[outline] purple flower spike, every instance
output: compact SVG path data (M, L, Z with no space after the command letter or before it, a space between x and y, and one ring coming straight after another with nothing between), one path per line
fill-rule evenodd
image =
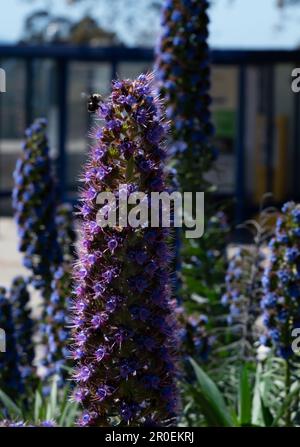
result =
M20 355L24 352L19 352L17 343L18 341L16 336L16 328L13 319L13 307L11 301L7 298L5 288L0 287L0 328L6 332L6 356L1 351L0 360L0 386L3 391L7 393L15 399L23 393L24 393L24 385L21 373L21 368Z
M58 198L56 180L53 172L47 136L47 122L43 119L38 119L25 133L25 142L22 147L22 154L17 162L14 174L15 184L13 192L13 205L18 228L19 244L19 250L24 254L23 265L32 271L31 284L37 289L41 290L44 303L41 328L45 353L42 363L44 371L44 378L47 379L54 374L61 379L66 375L62 367L62 360L65 356L67 332L65 330L65 312L68 302L71 281L70 266L74 259L73 243L75 239L72 216L72 207L67 204L61 204ZM30 348L30 344L24 338L23 342ZM26 356L22 354L22 359L26 362ZM26 367L25 374L28 372Z
M209 5L206 0L189 1L177 0L164 0L162 15L163 32L156 52L156 76L159 88L159 92L164 99L167 107L167 115L171 122L172 153L176 156L178 177L183 191L201 191L204 183L202 176L205 171L209 170L217 154L211 140L214 129L211 123L211 117L209 109L211 101L209 93L210 87L210 58L207 41L209 20L207 10ZM151 142L157 137L159 130L155 129L150 131L149 137Z
M53 175L46 132L47 126L45 120L41 119L35 121L25 134L26 138L22 154L16 165L14 174L15 184L13 195L13 205L18 226L19 244L19 250L24 253L24 265L33 271L33 285L43 289L49 286L51 279L51 265L58 265L62 260L62 253L58 241L57 227L55 222L57 201L55 180Z
M263 320L266 330L266 339L275 346L277 355L288 361L297 358L292 349L293 337L292 335L293 329L299 327L300 321L300 308L299 304L300 292L300 239L299 235L300 221L300 205L293 202L288 202L283 206L282 211L283 215L277 219L276 230L274 238L270 242L269 247L271 252L270 259L270 265L265 269L262 281L263 287L263 297L261 302L261 306L264 311Z
M106 104L101 104L101 114L105 113L101 135L93 131L95 141L85 170L82 176L85 180L80 211L81 238L78 263L75 274L73 332L73 345L71 350L76 364L74 378L79 387L74 398L82 404L84 411L79 421L81 426L109 426L117 419L120 426L142 426L150 422L156 426L175 424L179 401L176 383L178 376L176 363L177 349L177 338L176 315L172 306L169 268L170 256L166 240L169 234L165 228L131 228L129 224L103 227L96 231L96 218L99 208L96 197L100 191L110 192L116 199L116 208L118 212L120 189L126 195L136 191L147 193L158 190L166 190L164 168L165 152L164 141L166 125L159 102L152 91L152 75L141 75L136 81L117 81L113 83L113 91ZM94 147L106 148L100 159ZM155 300L151 294L159 286L159 299ZM161 394L164 388L171 389L169 394ZM91 174L101 170L106 176ZM146 206L150 207L151 203L147 199ZM83 395L82 387L88 391ZM162 346L165 350L162 356Z

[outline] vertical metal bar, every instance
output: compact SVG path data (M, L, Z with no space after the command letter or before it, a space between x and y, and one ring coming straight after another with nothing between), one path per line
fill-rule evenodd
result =
M57 64L57 93L58 115L58 150L57 169L57 173L59 184L59 191L61 199L64 200L65 195L66 191L67 168L66 161L66 150L67 128L68 117L67 114L67 80L68 70L67 63L61 59L56 62Z
M24 97L25 103L25 127L30 126L34 118L34 97L35 93L34 84L34 62L32 58L30 58L25 60L25 99Z
M300 187L299 176L300 154L300 93L293 93L293 115L294 119L293 128L293 164L294 162L293 169L293 195L295 200L300 200Z
M86 89L87 94L90 95L94 93L98 93L99 92L94 92L94 72L95 68L94 64L92 64L90 63L88 68L87 70ZM87 131L90 127L92 122L92 117L90 113L86 113L86 129Z
M236 223L240 223L244 220L245 206L245 124L246 102L246 68L243 64L239 66L238 85L238 104L237 127L236 151L235 180L236 206L235 216Z
M266 90L266 140L266 163L267 183L266 181L267 188L267 192L273 192L273 166L274 144L274 81L274 66L268 66L266 69L266 84L265 82Z
M2 197L2 184L1 179L3 178L2 174L2 170L4 166L4 164L2 164L2 120L3 106L2 95L5 94L0 92L0 218L2 215L3 210L2 207L2 201L4 204L4 201ZM0 67L2 67L2 61L0 58ZM1 236L3 236L2 233ZM5 190L5 185L4 188Z
M265 112L265 100L264 93L265 89L264 78L264 67L259 66L257 69L258 69L258 103L257 110L258 114L263 115Z
M111 80L112 80L116 79L118 75L117 74L118 64L116 59L114 57L111 62Z

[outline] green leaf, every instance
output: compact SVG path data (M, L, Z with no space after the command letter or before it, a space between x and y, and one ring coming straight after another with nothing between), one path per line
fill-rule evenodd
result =
M262 397L261 398L261 403L262 415L265 427L269 427L273 425L274 419L269 407L266 406Z
M73 426L78 413L78 408L79 408L78 404L74 403L71 404L69 410L65 418L65 422L64 426L66 427L70 427Z
M191 407L192 409L192 401L189 401L186 406L185 406L183 410L183 414L187 414L189 411Z
M67 418L68 414L73 403L68 401L64 407L63 411L59 420L59 425L61 426L65 426L65 422Z
M14 417L22 418L22 411L13 401L8 395L1 390L0 391L0 399L8 412L11 418L16 418Z
M256 426L265 426L266 420L266 413L264 414L265 409L262 407L265 401L271 388L271 378L269 374L264 372L263 364L258 363L256 369L255 382L253 395L252 408L252 424ZM265 368L268 369L268 367L266 364Z
M50 401L51 415L50 419L55 419L57 411L58 392L57 383L57 379L55 378L54 377L51 389L50 397Z
M36 423L40 420L42 419L41 410L43 402L42 399L40 392L37 390L35 394L34 411L34 420Z
M299 385L295 387L294 390L289 393L284 400L277 413L273 421L272 426L277 426L280 420L284 415L286 410L291 404L293 400L296 396L298 396L300 389L300 385Z
M234 424L223 397L216 385L201 368L193 359L190 359L193 368L199 385L199 390L197 394L197 402L200 406L203 413L207 421L210 426L229 427L234 426Z
M251 390L249 380L248 368L246 364L241 369L239 383L239 399L238 403L239 409L239 419L241 425L247 425L251 423L251 412L252 406L251 397Z
M48 420L52 419L52 409L51 404L49 401L46 405L46 420Z
M256 370L255 378L255 382L253 395L252 410L252 414L251 419L253 424L258 424L260 421L262 416L261 414L262 410L261 409L261 399L260 388L262 372L262 367L260 363L258 363Z

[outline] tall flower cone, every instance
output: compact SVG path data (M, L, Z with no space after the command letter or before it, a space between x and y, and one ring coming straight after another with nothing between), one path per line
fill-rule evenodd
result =
M49 302L46 309L45 321L41 327L45 344L45 354L42 360L42 364L44 368L44 378L49 379L55 376L59 387L63 386L68 375L68 371L65 367L68 363L69 352L68 348L69 342L69 323L68 319L70 311L72 284L72 274L69 263L65 263L64 265L60 265L53 273L53 278L51 284L51 294ZM46 380L46 383L43 389L44 394L49 394L51 387L50 380Z
M117 198L138 191L146 193L165 191L164 162L166 155L164 144L166 123L163 117L159 100L154 96L151 84L152 76L140 75L137 80L115 81L108 101L100 104L99 113L100 121L92 132L94 143L83 176L82 204L80 208L81 226L81 238L79 256L75 277L76 284L75 288L72 355L76 361L74 378L78 385L73 396L85 407L79 425L98 426L108 426L116 423L122 426L159 425L169 425L175 422L178 404L176 356L177 346L177 329L171 295L169 270L170 254L167 242L168 228L134 227L126 224L103 228L97 224L97 197L100 192L106 192Z
M43 300L43 312L40 327L42 338L41 342L44 346L44 356L41 362L45 369L45 379L57 373L61 380L64 376L65 353L68 336L65 317L70 294L71 282L71 268L74 258L74 250L75 233L72 220L72 209L70 205L60 203L57 191L57 186L51 159L47 135L47 121L43 119L38 119L27 129L21 155L17 162L14 177L13 204L18 231L19 243L19 250L24 254L23 263L31 272L30 282L35 288L40 289ZM66 283L62 286L61 276Z
M5 392L14 399L20 396L20 393L24 393L24 385L21 377L20 368L20 360L17 347L15 333L15 328L12 315L12 305L7 297L7 293L4 288L0 287L0 327L5 335L4 352L0 351L0 389Z
M218 298L219 291L225 272L225 251L227 227L225 216L221 209L212 196L215 189L206 175L213 167L217 154L213 139L215 131L212 121L211 110L212 99L210 94L211 80L210 52L208 44L209 29L208 31L209 19L208 14L209 0L164 0L161 20L162 30L156 49L155 75L159 92L165 103L167 118L171 120L169 140L173 165L177 173L179 188L182 192L205 193L204 235L197 239L184 238L182 232L177 231L177 247L178 294L183 305L179 310L185 330L183 334L183 351L187 350L191 356L199 361L207 358L212 348L210 329L213 319L209 318L210 324L203 323L211 311L211 303ZM207 304L190 304L194 294L196 282L201 290L206 290L210 297ZM189 377L190 363L186 362L186 370ZM210 354L209 361L214 356ZM183 352L183 358L187 353Z
M36 379L34 363L35 354L33 337L34 333L34 322L31 317L30 296L27 287L27 282L23 277L19 276L13 280L9 293L9 299L12 311L12 318L14 326L14 334L17 346L17 350L19 358L19 368L24 385L31 388Z
M277 355L287 360L292 359L295 355L292 349L293 336L292 333L293 329L298 328L300 323L300 307L299 303L300 293L300 205L293 202L288 202L282 207L283 214L277 220L275 237L271 239L269 246L271 251L270 263L266 268L262 279L263 287L263 295L261 306L264 312L263 320L267 333L267 339L271 339L276 348Z
M211 140L214 133L210 110L211 98L209 93L210 87L210 63L209 48L207 42L209 21L207 12L209 5L208 0L165 0L163 8L162 19L163 32L156 50L156 75L160 93L164 99L167 107L167 117L172 120L171 134L172 148L177 161L176 166L181 187L185 191L203 191L209 186L203 175L211 168L216 152Z
M271 240L269 246L271 252L270 261L264 272L262 279L263 291L263 297L261 302L261 306L263 310L263 320L266 330L266 335L262 341L263 343L267 344L271 341L276 351L277 356L284 360L285 366L285 381L284 390L286 399L291 395L294 384L299 380L299 357L297 352L295 352L293 343L300 324L300 307L299 303L300 293L300 205L293 202L287 202L282 209L282 215L277 218L275 236ZM286 406L284 412L285 426L291 426L295 419L292 404ZM298 408L299 402L297 397L296 404Z
M14 174L13 206L15 211L15 218L17 223L19 240L19 249L24 255L23 262L25 267L32 271L32 282L35 287L49 290L51 281L51 269L53 265L58 265L62 260L62 254L57 239L57 231L55 223L57 197L49 153L49 147L46 133L47 123L44 119L39 119L25 131L25 139L21 156L18 160Z

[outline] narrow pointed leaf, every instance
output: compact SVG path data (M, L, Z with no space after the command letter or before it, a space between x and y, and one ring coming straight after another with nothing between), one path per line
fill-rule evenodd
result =
M213 426L227 427L234 426L232 418L226 405L223 397L216 385L193 359L190 359L193 368L198 382L199 388L199 394L198 396L200 405L204 415Z

